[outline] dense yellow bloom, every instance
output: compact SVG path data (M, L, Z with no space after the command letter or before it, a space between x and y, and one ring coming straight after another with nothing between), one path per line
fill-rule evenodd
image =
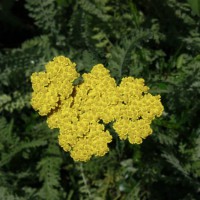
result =
M144 85L144 80L131 77L122 78L121 84L117 85L114 79L110 76L109 71L101 64L95 65L89 73L82 74L83 82L75 86L72 84L79 76L73 63L68 59L63 56L59 56L45 66L46 72L33 73L31 79L33 90L31 103L34 109L38 111L40 115L47 115L47 123L50 128L59 128L60 131L58 140L60 145L65 151L69 151L72 158L76 161L87 161L93 156L103 156L109 151L108 144L113 140L108 130L105 129L105 124L112 122L116 132L122 140L128 139L131 144L140 144L146 137L152 133L150 125L155 116L159 117L162 113L163 107L160 101L160 95L154 96L148 93L148 87Z
M79 75L76 70L75 67L76 65L69 60L71 59L65 58L64 56L55 57L53 61L48 63L45 67L47 72L43 72L33 73L31 77L32 86L34 91L32 94L31 104L35 110L39 111L39 114L43 116L48 114L53 110L54 110L58 107L60 99L61 100L63 100L67 98L72 94L73 90L73 82Z

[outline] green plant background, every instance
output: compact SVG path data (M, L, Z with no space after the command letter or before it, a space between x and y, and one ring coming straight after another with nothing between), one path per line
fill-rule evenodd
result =
M148 0L144 1L128 0L33 0L2 0L0 4L0 164L0 200L83 200L87 199L98 200L196 200L200 197L200 56L200 0ZM161 94L165 110L162 116L152 123L153 133L140 145L132 145L127 142L114 138L110 146L110 152L101 158L94 158L86 163L75 163L68 154L59 147L57 139L58 130L50 130L47 126L44 117L40 117L30 106L30 95L32 90L30 82L30 76L33 72L43 70L45 63L58 55L65 55L77 63L77 70L81 73L88 72L94 64L102 63L111 71L111 75L119 82L125 76L141 77L145 79L147 85L151 88L150 92L154 94Z

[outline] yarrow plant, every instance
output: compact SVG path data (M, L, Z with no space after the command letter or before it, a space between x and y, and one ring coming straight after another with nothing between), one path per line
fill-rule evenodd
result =
M70 59L63 56L57 56L45 66L46 71L33 73L31 79L33 90L31 102L32 107L42 116L47 116L47 123L50 129L59 128L59 135L58 139L60 145L65 151L70 152L71 157L76 161L87 161L93 156L103 156L109 151L108 144L112 141L112 137L109 131L105 129L105 125L112 122L113 127L121 140L128 139L131 144L140 144L146 137L152 133L150 125L153 119L160 116L164 110L160 100L160 95L154 96L148 93L148 87L144 85L144 80L140 78L126 77L122 79L118 86L114 79L110 76L109 71L102 64L98 64L93 67L90 73L84 73L82 76L83 81L78 84L74 84L75 80L81 76L76 70L75 65Z

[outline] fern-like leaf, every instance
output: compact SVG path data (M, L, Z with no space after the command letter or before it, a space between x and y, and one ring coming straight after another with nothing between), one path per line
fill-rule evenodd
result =
M46 32L54 33L56 32L58 27L57 26L55 19L56 13L55 0L40 0L38 1L26 0L26 4L25 6L26 8L29 12L29 16L33 18L35 20L35 24L40 28Z
M177 171L181 172L181 174L188 178L189 178L189 173L188 171L180 162L172 153L164 153L163 152L162 157L166 159L166 161L172 165L174 169L179 170Z
M64 196L64 190L63 192L60 183L60 169L62 162L60 151L57 144L55 142L50 144L49 145L43 156L42 160L40 160L37 166L37 170L39 171L39 180L43 183L42 188L38 191L37 196L41 198L42 199L55 200L59 200L61 196Z
M110 69L113 76L116 77L117 80L121 79L126 73L126 76L129 72L130 65L131 61L131 56L133 52L138 46L140 43L146 39L152 38L151 37L151 32L150 34L149 30L143 31L144 30L140 31L136 31L132 38L130 39L124 39L121 41L121 45L113 46L111 50L110 57L108 62L109 68Z

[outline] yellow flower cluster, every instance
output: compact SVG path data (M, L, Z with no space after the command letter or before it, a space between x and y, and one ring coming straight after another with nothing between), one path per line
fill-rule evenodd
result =
M109 71L101 64L95 65L90 73L82 74L83 82L75 86L72 83L79 77L74 64L68 59L63 56L59 56L45 66L46 72L33 73L31 79L33 90L31 103L34 109L38 111L40 115L47 115L47 123L50 128L59 128L59 144L65 151L69 151L72 158L76 161L87 161L93 156L103 156L109 151L108 144L113 140L108 130L105 130L105 124L112 122L116 132L122 140L128 139L130 143L140 144L142 140L152 133L150 125L155 116L160 116L163 111L163 107L160 101L160 95L153 96L147 92L149 88L144 85L144 80L131 77L123 78L120 85L116 85L115 80L110 76Z
M70 97L73 91L73 82L79 75L76 70L75 67L76 65L70 61L70 59L64 57L64 56L55 57L53 61L48 63L45 67L46 68L46 72L36 72L32 74L31 78L32 86L34 91L32 94L31 104L34 109L39 111L39 114L43 116L48 114L53 110L54 110L59 107L60 102Z

